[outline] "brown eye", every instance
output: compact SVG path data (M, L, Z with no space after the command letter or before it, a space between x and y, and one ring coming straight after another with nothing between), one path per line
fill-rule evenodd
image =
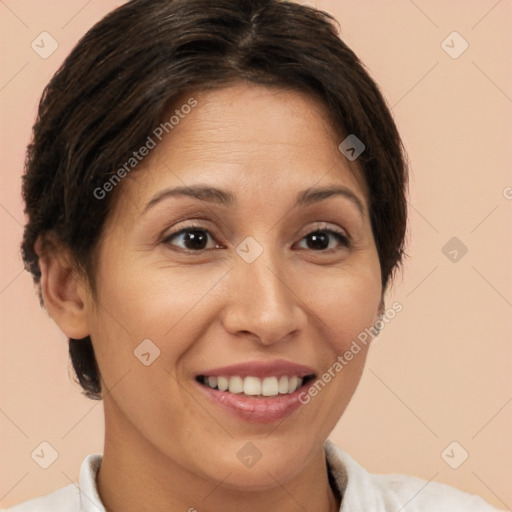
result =
M338 243L345 247L349 247L349 240L344 234L330 229L325 229L323 230L315 230L304 237L301 242L306 241L306 249L310 249L316 251L322 251L331 249L335 249L337 243L332 241L337 239Z
M166 244L175 245L185 250L192 251L201 251L211 247L207 247L209 238L213 241L212 235L206 230L200 227L189 226L167 236L163 241ZM218 245L214 243L213 248L218 247Z

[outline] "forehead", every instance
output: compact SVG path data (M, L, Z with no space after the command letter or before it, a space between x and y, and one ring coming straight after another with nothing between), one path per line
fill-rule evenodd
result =
M173 115L173 126L163 136L138 168L123 185L125 196L140 209L149 196L164 187L210 183L221 188L238 189L240 193L253 198L260 196L280 198L287 193L296 195L296 191L318 185L322 186L338 182L355 189L364 201L367 197L367 188L358 164L347 160L337 148L343 136L335 130L326 107L312 96L296 91L241 82L221 89L186 93L177 98L162 120L165 124ZM192 108L181 109L192 100L197 104Z

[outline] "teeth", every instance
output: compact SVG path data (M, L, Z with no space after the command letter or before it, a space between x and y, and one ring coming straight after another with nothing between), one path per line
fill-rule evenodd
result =
M224 376L203 377L202 382L211 388L236 394L243 393L248 396L276 396L280 394L288 394L292 393L297 389L302 386L303 379L296 376L267 377L262 379L252 376L243 378L239 376L234 376L230 377Z
M234 376L229 379L229 392L237 394L238 393L242 393L243 391L244 386L244 382L242 378L238 376Z
M228 390L229 386L229 380L227 377L219 376L217 379L217 386L220 391L224 391Z
M279 392L278 383L277 377L271 377L263 379L261 387L261 394L264 396L274 396L278 395Z
M302 379L300 379L301 381L299 385L299 378L296 376L292 376L289 380L289 385L288 383L289 389L288 393L289 392L290 393L296 390L302 383Z
M289 385L289 380L287 376L282 376L279 380L278 386L278 390L280 394L284 394L288 393L288 388L289 390L288 383Z
M261 390L262 384L261 380L255 377L246 377L243 382L243 390L246 395L261 395Z

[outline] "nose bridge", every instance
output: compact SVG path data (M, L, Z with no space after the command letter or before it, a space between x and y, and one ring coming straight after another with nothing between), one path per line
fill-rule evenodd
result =
M297 297L293 294L290 278L282 270L284 266L275 250L264 248L259 244L260 250L256 246L253 240L248 240L244 246L244 242L238 247L231 278L230 296L232 295L225 320L225 327L234 334L241 332L249 332L257 336L261 342L268 344L278 341L292 332L301 327L300 322L302 317ZM247 256L252 253L251 257Z

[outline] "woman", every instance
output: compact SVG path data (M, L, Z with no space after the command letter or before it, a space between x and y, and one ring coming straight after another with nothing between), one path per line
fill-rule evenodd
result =
M105 453L88 455L81 466L79 488L72 485L14 507L10 511L258 511L494 511L480 498L437 483L399 475L372 476L327 438L347 406L358 384L372 337L390 309L384 303L385 292L402 260L406 217L407 169L399 135L380 92L352 51L338 37L331 17L311 8L276 0L132 0L103 19L78 44L45 90L28 152L23 191L28 218L21 252L49 313L69 339L71 360L86 396L105 401Z

